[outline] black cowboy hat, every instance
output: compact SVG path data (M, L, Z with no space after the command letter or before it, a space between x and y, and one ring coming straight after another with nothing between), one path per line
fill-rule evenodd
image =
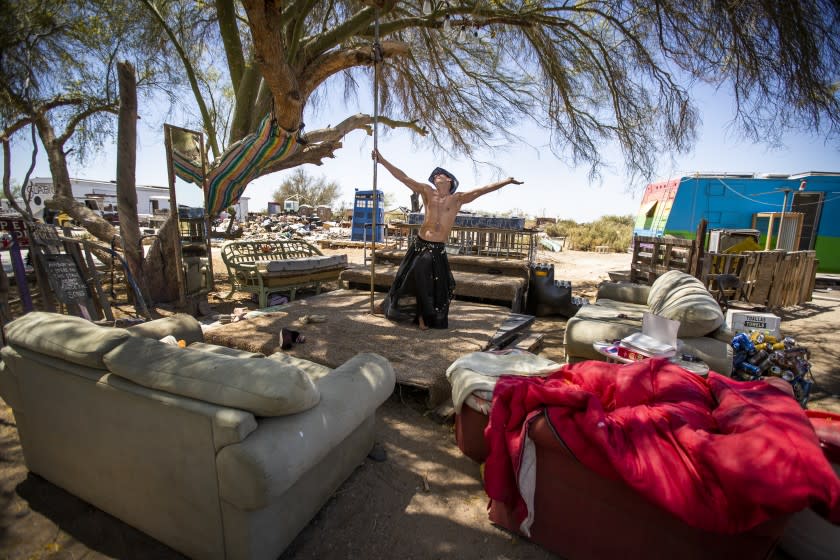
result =
M454 193L457 190L459 182L455 176L441 167L436 167L431 173L428 180L434 185L434 176L440 174L447 176L452 182L450 190L450 194Z

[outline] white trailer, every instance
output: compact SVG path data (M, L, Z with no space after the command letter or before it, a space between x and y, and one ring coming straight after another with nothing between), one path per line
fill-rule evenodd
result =
M117 186L115 181L101 181L71 178L71 186L74 198L102 215L117 211ZM137 185L137 211L141 216L158 214L169 210L169 188L147 185ZM37 177L30 180L24 190L24 194L31 196L32 211L36 218L42 219L46 201L52 198L55 193L51 177Z

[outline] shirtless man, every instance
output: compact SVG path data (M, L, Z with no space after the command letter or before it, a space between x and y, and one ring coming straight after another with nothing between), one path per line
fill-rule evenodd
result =
M372 155L373 159L382 165L397 179L422 198L425 210L424 221L416 238L408 250L399 268L393 284L381 307L387 317L394 320L413 319L422 330L429 328L448 328L448 312L455 286L445 251L445 245L458 212L462 206L473 201L482 195L499 189L510 184L523 184L511 177L467 192L457 193L458 181L451 173L439 167L432 171L429 180L434 186L414 180L375 151Z

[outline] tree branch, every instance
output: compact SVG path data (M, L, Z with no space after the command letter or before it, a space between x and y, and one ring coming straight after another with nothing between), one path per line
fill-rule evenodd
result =
M372 134L373 116L360 113L349 117L334 127L330 127L309 132L306 135L306 142L313 143L334 141L342 138L347 134L355 130L364 130ZM402 121L391 119L387 117L379 116L378 122L393 129L400 128L408 128L423 136L427 135L428 131L416 121Z
M195 70L184 49L173 31L169 26L163 16L151 0L142 0L160 24L169 38L179 57L184 67L190 86L199 108L207 135L209 144L213 153L214 157L220 157L220 151L212 119L199 87Z
M218 18L219 29L227 59L230 76L234 91L238 91L245 69L245 58L243 52L242 44L236 17L236 7L233 0L216 0L215 4Z
M347 69L362 66L369 66L373 64L373 54L371 46L338 50L326 53L313 60L302 73L304 77L301 83L301 91L307 97L322 83L331 76ZM410 54L410 46L402 42L390 41L381 43L383 58L393 58Z
M355 130L364 130L368 135L372 134L373 116L365 114L357 114L349 117L334 127L330 127L309 132L306 136L307 144L286 159L266 170L263 175L292 168L305 163L316 165L322 165L322 160L326 158L334 158L334 152L342 147L341 140L349 133ZM429 132L415 121L401 121L379 116L377 122L391 128L409 128L424 137Z
M255 57L265 82L273 95L275 116L280 127L287 131L297 131L302 118L302 110L305 100L300 91L297 77L287 62L283 36L282 9L279 0L242 0L247 13L254 43Z
M117 107L113 104L106 105L96 105L88 107L79 113L71 117L68 121L63 132L60 136L56 137L56 141L63 146L74 133L77 126L87 118L99 112L108 112L113 114L117 114Z
M304 45L300 52L309 54L316 57L334 48L349 38L354 36L370 25L374 20L376 16L376 9L369 7L365 7L360 10L341 23L323 33L312 36Z

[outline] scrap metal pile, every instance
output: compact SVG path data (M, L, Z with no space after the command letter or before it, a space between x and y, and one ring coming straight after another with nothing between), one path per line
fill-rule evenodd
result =
M242 232L237 237L241 239L266 240L277 239L305 239L311 242L323 239L336 239L349 237L349 228L339 228L335 223L322 221L316 217L303 217L288 215L269 215L259 217L255 219L237 223L233 228ZM213 228L214 232L223 231L229 223L225 222Z
M735 353L733 360L733 378L744 381L761 379L769 376L778 377L790 383L794 392L794 396L802 407L806 407L813 384L810 361L810 353L808 349L797 344L796 340L790 337L785 337L780 340L775 336L752 330L750 333L740 333L733 338L731 345Z

